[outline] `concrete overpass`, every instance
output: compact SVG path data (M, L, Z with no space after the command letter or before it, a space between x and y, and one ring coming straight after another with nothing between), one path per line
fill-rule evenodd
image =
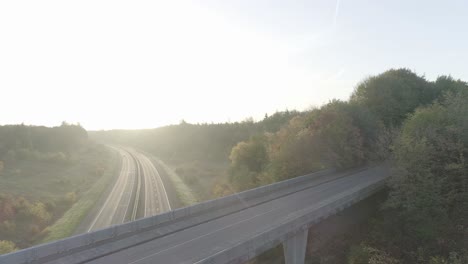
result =
M382 188L385 180L391 174L387 167L374 167L346 172L323 171L303 176L188 207L177 209L173 211L58 241L26 249L6 255L0 256L0 263L140 263L241 263L253 258L265 251L282 243L284 250L286 263L304 263L308 230L310 226L371 195Z

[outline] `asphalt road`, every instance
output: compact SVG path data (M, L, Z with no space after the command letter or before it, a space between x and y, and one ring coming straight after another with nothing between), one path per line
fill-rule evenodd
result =
M374 168L355 173L343 178L322 184L245 209L165 236L94 260L91 263L111 263L115 264L122 263L163 263L167 264L174 263L197 263L212 255L268 230L273 226L280 223L293 215L298 215L300 211L314 206L319 202L333 197L351 188L356 188L368 186L386 177L390 173L384 168Z
M171 209L167 194L158 172L150 160L143 154L132 149L114 147L120 153L122 160L122 165L120 173L113 187L105 201L93 217L87 229L88 232L104 228L113 225L119 224L142 217L150 216L167 211ZM145 207L138 210L142 213L132 217L132 213L135 209L135 205ZM139 194L142 197L134 197ZM140 191L136 192L138 186ZM136 185L141 184L141 186Z
M171 206L168 198L167 193L158 171L150 160L144 154L137 152L132 151L135 158L137 158L142 168L142 172L144 176L145 207L144 212L145 217L151 216L167 211L171 211Z

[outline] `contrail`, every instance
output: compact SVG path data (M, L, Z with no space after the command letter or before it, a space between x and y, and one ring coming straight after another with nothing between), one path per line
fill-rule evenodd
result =
M337 0L336 3L335 13L333 23L333 27L336 27L338 14L339 12L340 0Z

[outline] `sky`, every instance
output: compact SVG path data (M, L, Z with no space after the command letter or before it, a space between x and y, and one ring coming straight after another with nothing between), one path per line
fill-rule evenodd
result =
M267 114L287 109L303 110L322 105L334 98L346 100L360 81L369 76L375 75L391 68L408 68L432 81L442 74L467 80L468 38L466 34L468 1L338 0L305 0L289 1L269 0L127 1L112 0L50 1L30 1L0 0L0 124L60 125L62 121L80 124L91 130L120 128L125 129L149 128L178 123L182 120L193 123L239 121L252 117L257 121Z

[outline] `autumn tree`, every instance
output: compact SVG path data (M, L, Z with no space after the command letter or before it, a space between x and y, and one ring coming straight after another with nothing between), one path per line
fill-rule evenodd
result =
M359 166L364 164L365 160L362 130L356 125L351 113L348 102L334 100L320 109L313 118L309 128L319 139L322 156L322 162L336 168L343 169Z
M275 182L318 170L322 167L319 154L319 144L316 137L307 127L308 116L298 116L290 120L287 126L282 127L277 133L268 135L268 141L269 145L268 150L270 161L267 172L261 176L262 182L264 184Z
M229 170L230 176L230 180L238 190L245 190L256 186L258 179L257 177L267 163L268 158L265 145L265 137L261 136L254 136L248 141L238 143L232 150L230 155L231 165Z

